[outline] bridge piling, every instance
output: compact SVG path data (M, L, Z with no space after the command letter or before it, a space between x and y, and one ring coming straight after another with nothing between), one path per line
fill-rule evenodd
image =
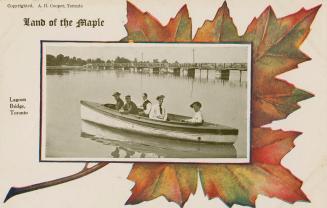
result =
M190 77L194 78L195 76L195 68L188 68L187 71L187 76Z
M159 74L159 70L160 72L159 67L153 67L152 70L153 70L153 74Z
M181 70L180 68L174 68L173 70L173 74L176 76L180 76Z

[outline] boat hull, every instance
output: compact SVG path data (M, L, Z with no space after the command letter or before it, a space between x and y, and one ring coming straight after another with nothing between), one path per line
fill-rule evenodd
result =
M184 158L236 158L237 156L235 147L231 144L197 143L199 142L188 142L172 139L168 139L139 134L125 132L123 133L119 130L106 126L93 123L88 121L82 120L81 125L81 137L97 142L107 146L112 157L120 157L112 153L119 152L121 157L128 155L132 158Z
M116 116L111 116L104 112L91 106L81 102L81 119L112 128L133 133L155 136L156 137L173 139L189 141L198 142L223 143L234 143L237 138L237 134L227 134L229 135L211 133L199 132L195 132L176 130L170 130L166 128L162 128L158 125L154 127L152 126L142 125L137 122L129 121Z

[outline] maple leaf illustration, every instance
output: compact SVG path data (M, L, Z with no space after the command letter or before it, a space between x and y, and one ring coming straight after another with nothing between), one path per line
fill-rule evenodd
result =
M187 7L184 5L177 15L165 26L148 13L143 13L131 3L127 2L128 22L125 26L129 35L122 41L147 42L182 42L186 41L201 42L251 42L253 51L252 64L253 64L252 97L251 109L252 113L252 127L251 164L245 164L149 164L139 163L134 165L127 179L135 182L131 195L125 204L135 204L154 199L162 195L168 200L183 206L189 198L190 194L194 194L197 186L197 178L198 172L204 192L210 199L218 197L229 206L235 204L255 206L255 200L259 194L278 198L291 203L301 200L308 201L308 197L301 191L302 182L298 179L287 169L280 164L281 160L294 146L293 141L301 133L292 131L274 130L260 127L275 120L283 119L299 108L298 102L313 96L306 92L283 80L277 79L276 76L287 71L297 68L298 64L311 59L298 48L309 34L311 24L320 6L307 10L303 9L291 15L278 19L269 5L258 18L254 18L243 35L239 35L230 14L226 1L218 11L212 21L207 20L197 31L192 41L191 36L191 20L188 14Z
M192 28L191 22L186 5L183 6L174 19L170 19L169 23L164 27L157 19L147 12L143 13L131 3L127 1L127 15L128 21L125 27L129 35L124 39L136 41L157 42L159 41L164 42L182 42L191 41L192 37L191 27Z

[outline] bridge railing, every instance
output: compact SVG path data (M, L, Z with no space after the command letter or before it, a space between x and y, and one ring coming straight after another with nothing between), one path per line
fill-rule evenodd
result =
M225 70L232 69L241 69L246 70L248 64L244 63L166 63L144 62L139 62L121 63L109 62L107 63L90 63L85 65L84 67L88 68L92 67L101 67L122 68L195 68L214 69L218 70L227 69Z

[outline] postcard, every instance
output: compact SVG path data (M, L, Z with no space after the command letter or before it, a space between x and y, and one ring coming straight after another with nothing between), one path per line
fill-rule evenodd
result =
M289 2L280 0L247 1L219 0L191 1L138 0L124 1L116 0L42 1L26 0L22 1L2 0L0 4L0 71L1 117L0 157L2 162L0 170L0 185L1 207L9 208L30 207L128 207L133 208L158 207L307 207L324 207L327 184L326 152L327 100L327 51L327 11L323 0Z

